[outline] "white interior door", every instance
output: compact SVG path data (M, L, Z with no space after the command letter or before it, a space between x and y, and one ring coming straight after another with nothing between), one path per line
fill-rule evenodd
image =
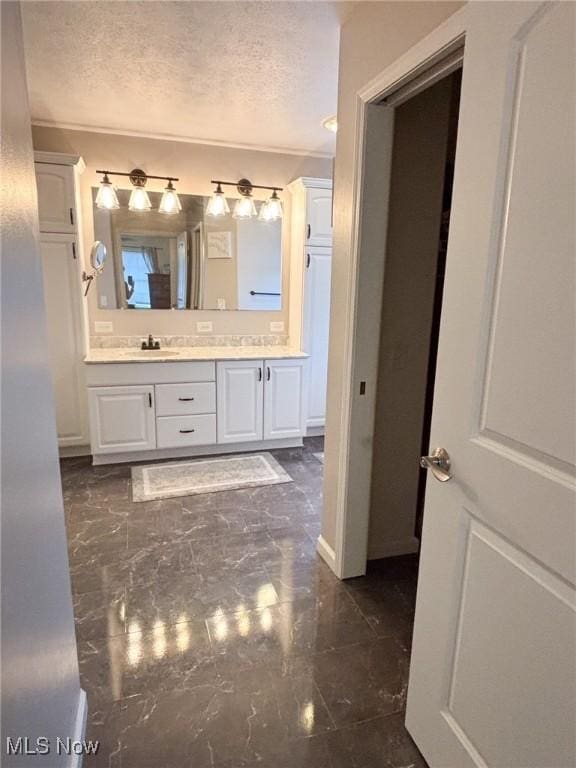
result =
M263 434L263 368L264 364L263 360L249 361L225 361L217 363L217 431L218 443L231 443L262 440Z
M76 255L75 236L71 235L42 233L40 239L47 324L47 338L54 393L58 439L60 447L82 446L88 444L85 389L81 372L82 346L82 325L81 286Z
M453 479L443 484L428 477L414 639L406 725L432 768L568 768L576 763L575 603L575 435L574 136L574 54L575 4L470 3L455 180L431 444L444 447L451 455Z
M307 249L304 294L303 331L303 349L309 354L308 369L307 427L324 427L326 415L326 404L330 310L330 297L332 249L324 247Z

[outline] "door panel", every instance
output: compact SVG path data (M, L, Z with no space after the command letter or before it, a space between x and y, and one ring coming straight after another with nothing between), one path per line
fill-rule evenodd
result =
M305 426L304 399L304 360L277 360L273 361L265 361L266 376L264 394L264 439L275 439L291 437L299 437L303 434Z
M312 427L324 426L326 414L326 397L328 366L328 354L330 311L330 295L332 250L327 248L308 248L307 253L307 267L305 272L303 334L305 351L309 354L308 373L307 426Z
M89 389L89 402L92 450L94 454L125 452L154 449L156 444L154 397L154 386L140 386L100 387Z
M307 205L308 228L307 237L307 245L312 246L332 246L332 189L313 189L308 192Z
M35 163L38 198L40 232L76 233L76 223L74 219L75 204L74 197L74 169L70 166L65 166L43 163Z
M261 440L263 435L263 361L229 361L217 363L217 415L218 443L230 443Z
M74 235L42 234L40 241L47 322L47 339L54 393L58 439L61 447L87 445L86 404L84 386L80 371L82 351L81 330L82 319L81 300L81 289L74 249Z
M452 481L440 484L428 478L406 725L432 768L573 766L576 760L573 724L576 718L575 627L574 404L575 400L574 169L574 4L511 3L467 5L468 22L455 179L430 447L444 446L452 457Z

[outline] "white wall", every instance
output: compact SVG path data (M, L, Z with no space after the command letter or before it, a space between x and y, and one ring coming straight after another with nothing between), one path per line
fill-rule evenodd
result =
M2 621L1 634L2 688L2 766L50 765L55 768L68 764L68 758L7 757L6 736L51 737L72 737L81 700L57 448L56 427L47 354L46 327L38 237L38 219L31 133L21 35L20 4L3 1L0 5L1 20L2 122L2 181L0 203L2 260L1 287L2 380L1 397L2 421L1 467L2 471L1 566Z
M33 126L34 149L82 155L87 168L81 178L82 210L84 221L84 252L88 253L93 240L92 187L97 186L102 178L94 172L100 168L128 171L138 166L151 174L172 175L180 179L176 189L187 194L210 195L214 189L209 180L216 178L233 181L246 176L255 184L283 187L299 176L332 177L332 159L302 155L291 155L118 135ZM289 255L289 226L285 225L283 236L283 299L281 312L254 312L184 311L174 312L147 310L141 312L97 309L97 291L91 291L88 298L90 333L94 334L94 322L98 320L113 321L114 333L123 335L166 334L194 334L196 321L212 321L214 334L252 334L269 333L270 321L283 321L288 329ZM162 191L162 182L150 180L147 189Z
M358 3L341 30L339 77L338 128L334 189L334 222L329 369L325 455L324 501L322 527L322 536L330 547L335 547L336 529L336 509L338 501L340 448L344 445L341 422L343 397L347 385L342 376L347 350L346 332L349 319L349 298L353 289L353 277L350 270L350 247L354 213L352 205L353 199L354 138L357 92L416 43L428 34L461 6L462 2L364 2ZM355 439L363 449L370 445L371 435L357 432Z

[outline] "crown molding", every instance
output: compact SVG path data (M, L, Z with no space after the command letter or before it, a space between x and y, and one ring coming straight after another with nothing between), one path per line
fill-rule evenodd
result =
M241 143L231 143L222 141L179 136L171 134L165 134L117 129L43 120L33 118L31 122L33 126L63 129L68 130L121 136L196 144L248 151L254 151L308 157L315 157L321 159L330 159L334 158L334 153L292 148Z
M54 152L36 150L34 153L35 162L47 164L67 165L76 167L79 173L83 173L86 167L83 159L80 155Z

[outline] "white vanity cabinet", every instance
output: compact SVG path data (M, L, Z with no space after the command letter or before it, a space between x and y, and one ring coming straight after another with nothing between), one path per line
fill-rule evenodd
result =
M218 443L231 443L263 440L263 360L255 360L240 361L235 360L217 362Z
M155 449L156 445L154 395L154 386L132 386L101 387L89 389L89 406L92 448L94 454L117 453Z
M306 396L306 355L293 353L287 358L240 359L211 361L97 363L86 365L86 378L88 386L93 463L178 457L301 445L305 430Z
M298 437L305 433L306 412L305 408L306 400L306 390L305 367L303 360L266 360L265 364L264 381L264 439L269 440L281 438Z

